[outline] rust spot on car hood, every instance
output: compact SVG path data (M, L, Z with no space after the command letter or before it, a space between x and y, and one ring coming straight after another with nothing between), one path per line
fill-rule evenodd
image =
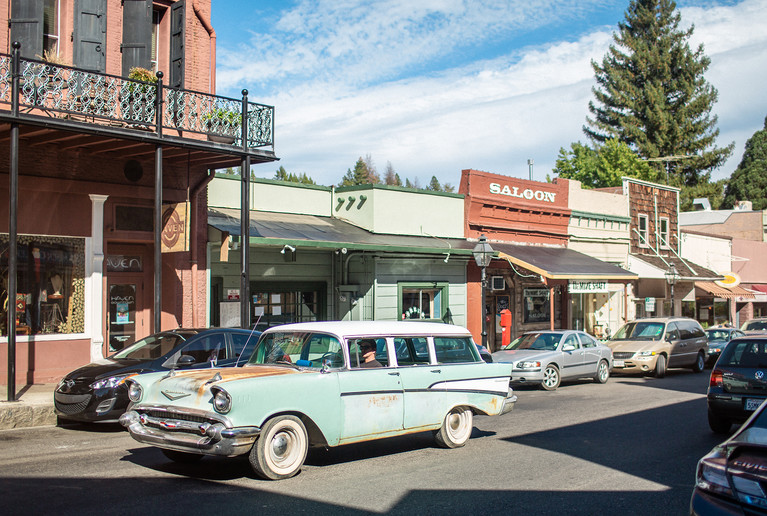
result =
M218 385L233 381L254 378L304 373L309 371L299 371L288 367L272 366L258 366L245 369L239 368L222 368L200 369L181 372L177 372L174 376L164 378L160 381L170 388L180 388L192 392L196 391L199 395L203 394L209 385ZM217 374L220 375L220 380L212 381Z

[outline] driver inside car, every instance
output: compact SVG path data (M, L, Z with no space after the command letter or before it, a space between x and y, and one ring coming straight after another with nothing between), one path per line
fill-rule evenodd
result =
M363 339L358 342L359 352L363 362L358 366L361 368L372 368L383 367L381 363L376 358L376 352L377 348L375 340L370 339Z

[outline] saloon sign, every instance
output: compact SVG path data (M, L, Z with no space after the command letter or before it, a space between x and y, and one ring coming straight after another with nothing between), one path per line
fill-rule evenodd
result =
M520 191L518 187L510 187L507 185L502 186L497 183L490 183L489 188L490 193L503 195L530 200L534 200L554 203L555 199L556 193L547 191L527 189Z

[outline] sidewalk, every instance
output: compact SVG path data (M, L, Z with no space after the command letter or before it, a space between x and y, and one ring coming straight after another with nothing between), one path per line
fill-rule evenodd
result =
M55 384L16 386L16 397L18 401L8 402L8 393L7 386L0 385L0 430L40 426L55 425L57 420L54 410L53 394L56 387Z

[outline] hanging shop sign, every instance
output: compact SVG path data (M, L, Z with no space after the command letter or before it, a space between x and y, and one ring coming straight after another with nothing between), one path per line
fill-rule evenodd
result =
M607 281L570 281L568 284L568 292L572 294L575 293L608 293L608 285Z
M502 186L497 183L490 183L489 188L490 193L503 195L530 200L534 200L554 203L555 201L556 193L541 190L525 189L520 191L519 187L509 187L507 184Z
M161 239L163 253L189 251L189 202L177 203L167 204L163 206L162 228Z
M656 299L652 297L646 297L645 300L645 311L650 312L654 312L655 310Z

